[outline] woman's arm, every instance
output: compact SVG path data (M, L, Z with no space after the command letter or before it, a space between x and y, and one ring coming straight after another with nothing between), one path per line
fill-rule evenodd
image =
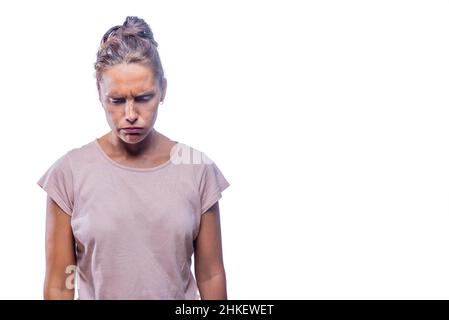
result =
M198 235L194 242L195 254L194 252L195 270L195 275L202 300L227 300L226 277L223 262L220 223L219 205L217 201L207 212L202 215L200 226L200 230Z
M64 212L56 203L56 202L47 195L46 235L46 241L45 245L46 255L46 271L44 285L44 300L74 300L74 292L73 281L76 263L75 246L71 225L71 217Z

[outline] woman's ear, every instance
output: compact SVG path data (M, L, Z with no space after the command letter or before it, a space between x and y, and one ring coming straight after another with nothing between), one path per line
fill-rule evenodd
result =
M161 97L160 101L162 102L165 98L166 91L167 87L167 79L165 78L163 78L161 86Z
M97 89L98 99L101 103L101 98L100 89L97 83Z
M98 100L99 100L101 104L103 109L104 109L104 106L102 100L101 91L99 83L97 81L97 86Z

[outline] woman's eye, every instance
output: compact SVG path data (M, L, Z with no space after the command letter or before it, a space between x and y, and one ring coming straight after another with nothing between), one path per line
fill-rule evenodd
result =
M143 102L141 103L147 102L151 100L152 96L145 96L147 97L142 97L136 98L136 102Z
M111 99L111 103L115 104L119 104L124 103L124 100L122 99Z
M150 101L153 96L152 95L150 96L136 97L135 100L136 102L141 103L145 103L149 101ZM117 98L113 98L109 101L111 101L111 103L116 105L125 103L126 100L125 99Z

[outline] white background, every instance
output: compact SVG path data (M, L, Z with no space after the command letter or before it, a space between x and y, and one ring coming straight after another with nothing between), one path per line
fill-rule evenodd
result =
M449 275L449 108L449 5L448 1L279 1L107 1L16 1L0 3L1 172L0 231L0 299L41 299L45 267L44 243L46 194L36 182L52 163L66 152L105 134L109 129L96 92L93 64L101 37L110 27L123 23L127 15L136 15L146 20L153 30L168 81L166 101L160 108L156 128L170 138L181 141L206 153L218 166L231 184L220 201L223 245L229 299L448 299Z

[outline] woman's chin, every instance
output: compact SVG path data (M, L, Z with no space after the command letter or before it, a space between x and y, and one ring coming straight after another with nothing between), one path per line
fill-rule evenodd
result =
M137 143L141 141L145 138L145 134L143 133L122 133L121 136L120 136L123 141L129 143Z

